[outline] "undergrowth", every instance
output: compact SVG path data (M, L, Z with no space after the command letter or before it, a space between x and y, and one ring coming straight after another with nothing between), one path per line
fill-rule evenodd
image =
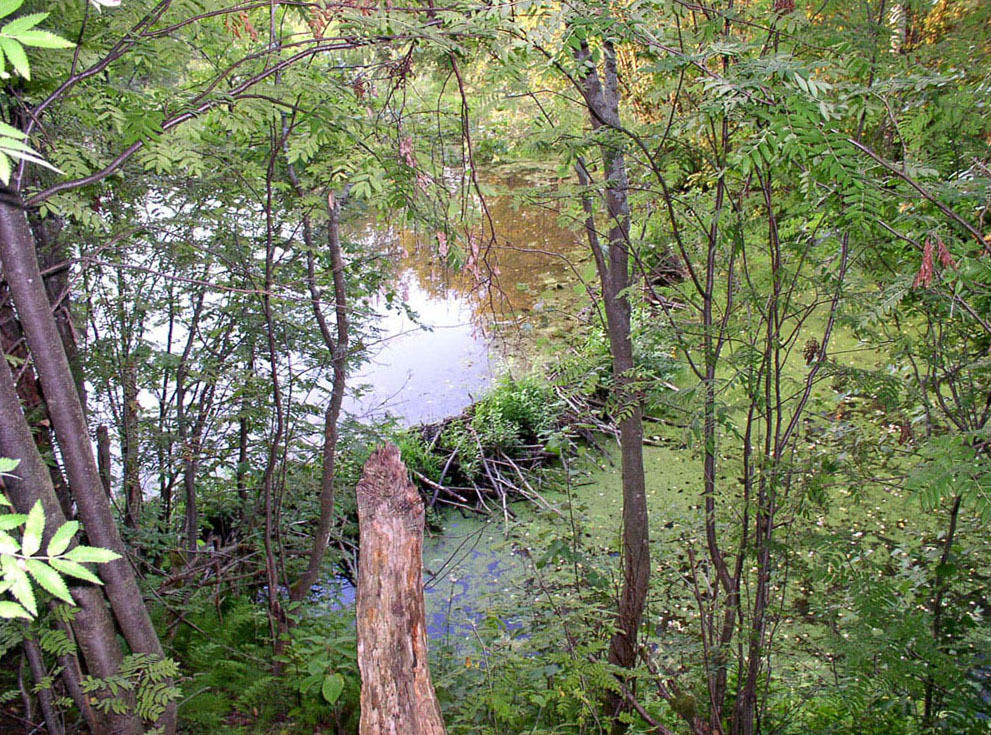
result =
M293 631L282 664L282 675L275 676L265 608L246 597L238 597L216 607L206 606L185 616L192 626L183 626L173 643L189 677L179 711L183 732L217 735L239 735L276 732L286 735L320 732L357 732L357 715L360 690L353 623L347 612L324 611L302 621Z

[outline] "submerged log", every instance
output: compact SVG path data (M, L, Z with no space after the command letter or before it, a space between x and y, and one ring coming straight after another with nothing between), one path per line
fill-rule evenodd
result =
M357 596L357 646L361 683L360 735L444 735L445 729L428 668L422 573L422 543L424 528L424 505L403 464L397 446L387 444L374 453L365 465L357 490L360 542Z

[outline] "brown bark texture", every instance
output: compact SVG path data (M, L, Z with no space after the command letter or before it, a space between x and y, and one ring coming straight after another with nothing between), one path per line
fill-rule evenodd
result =
M123 491L125 503L124 523L130 528L137 529L140 524L143 497L140 480L140 466L138 424L140 419L138 396L137 367L132 361L124 367L123 404L123 422L121 442L121 453L123 469Z
M307 255L309 288L311 293L313 309L326 347L331 354L334 377L331 398L325 412L325 418L320 497L320 514L306 569L291 589L290 599L295 602L302 601L317 581L329 541L334 518L336 457L338 438L338 424L346 389L346 373L349 350L349 323L344 266L340 237L340 203L331 193L329 200L328 245L332 261L337 335L335 340L320 306L322 295L317 286L312 244L312 228L308 217L304 217L304 241L310 247Z
M388 443L374 453L365 465L357 490L360 540L357 599L357 645L361 682L360 735L444 735L445 729L428 667L422 572L422 543L424 527L424 505L416 489L411 483L397 447Z

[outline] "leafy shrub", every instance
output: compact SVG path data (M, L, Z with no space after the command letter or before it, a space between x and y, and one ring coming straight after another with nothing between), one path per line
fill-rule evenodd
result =
M635 309L632 320L634 359L634 388L642 395L647 412L661 410L670 399L670 384L682 369L682 365L675 356L675 344L667 330L656 329L656 318L645 306ZM588 330L566 357L559 361L555 369L555 381L582 395L608 401L614 381L612 361L608 337L600 324Z
M477 478L481 470L481 454L499 451L513 457L518 457L547 440L557 425L561 411L552 387L531 377L518 380L507 377L498 381L491 391L473 406L470 415L453 420L445 427L437 445L448 455L455 453L457 471L467 479ZM444 467L439 457L436 464L430 465L437 470L432 477L436 478ZM415 462L419 456L415 446L412 455Z
M511 378L504 378L475 406L472 425L484 445L510 450L520 444L529 444L537 442L553 429L559 413L556 398L551 387L530 377L516 381Z
M185 688L192 692L180 706L180 720L190 732L229 733L270 732L272 724L279 723L279 733L309 733L316 731L356 732L360 682L357 669L355 635L349 615L323 610L296 626L281 661L283 671L279 677L271 673L272 657L264 604L242 597L216 607L207 604L184 615L197 627L182 627L174 642L177 652L193 681Z
M410 470L435 479L443 468L440 458L432 452L430 448L420 435L414 431L406 430L396 434L392 439L400 450L403 461Z

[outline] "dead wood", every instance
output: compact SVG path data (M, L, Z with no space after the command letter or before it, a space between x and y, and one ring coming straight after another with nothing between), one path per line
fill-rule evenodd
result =
M356 609L358 662L361 675L360 735L443 735L445 731L440 709L431 681L427 658L427 644L422 575L422 548L425 514L424 504L415 486L411 483L397 447L388 443L367 460L357 489L360 547Z

